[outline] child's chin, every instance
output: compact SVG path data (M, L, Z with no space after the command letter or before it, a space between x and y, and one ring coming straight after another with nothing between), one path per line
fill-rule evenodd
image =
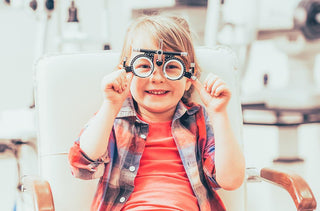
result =
M172 108L169 106L162 105L164 104L160 102L158 103L154 103L150 105L148 105L150 111L156 113L160 113L167 112Z

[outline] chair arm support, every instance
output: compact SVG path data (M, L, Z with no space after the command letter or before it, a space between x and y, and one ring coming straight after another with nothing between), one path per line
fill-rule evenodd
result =
M25 178L23 184L23 191L28 192L32 195L32 197L34 204L35 211L55 211L53 197L50 185L48 181L38 178Z
M288 191L292 198L294 202L297 209L298 210L315 210L317 205L317 203L311 189L308 184L303 178L296 174L293 174L275 170L276 169L266 168L262 168L260 171L260 177L264 180L275 184L283 188Z

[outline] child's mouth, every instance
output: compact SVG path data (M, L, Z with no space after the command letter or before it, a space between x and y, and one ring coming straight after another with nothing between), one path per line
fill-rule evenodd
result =
M170 91L160 90L148 90L146 91L148 94L157 95L163 95L169 92Z

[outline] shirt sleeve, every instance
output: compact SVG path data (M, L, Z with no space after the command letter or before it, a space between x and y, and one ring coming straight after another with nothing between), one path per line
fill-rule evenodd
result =
M79 138L75 141L73 145L70 149L68 157L71 169L72 174L77 178L87 180L99 178L104 175L103 174L105 169L105 163L109 163L110 159L108 155L109 154L107 149L106 148L106 153L99 158L100 159L94 160L90 159L88 155L80 148L80 144L79 140L85 128L80 132Z
M205 121L206 133L206 142L204 150L203 159L204 160L203 167L204 173L206 174L209 185L214 189L219 189L220 187L216 180L216 176L215 159L215 141L214 137L213 128L205 109L203 107L203 112Z

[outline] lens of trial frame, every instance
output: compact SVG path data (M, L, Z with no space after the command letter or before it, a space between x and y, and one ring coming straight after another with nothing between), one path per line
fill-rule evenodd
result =
M168 61L164 64L164 72L167 78L172 80L176 80L182 77L182 76L184 72L183 63L182 65L181 61L174 59L172 59Z
M153 68L153 64L151 60L149 58L145 57L141 57L137 59L136 59L133 64L133 70L136 75L140 77L149 77L152 72Z

